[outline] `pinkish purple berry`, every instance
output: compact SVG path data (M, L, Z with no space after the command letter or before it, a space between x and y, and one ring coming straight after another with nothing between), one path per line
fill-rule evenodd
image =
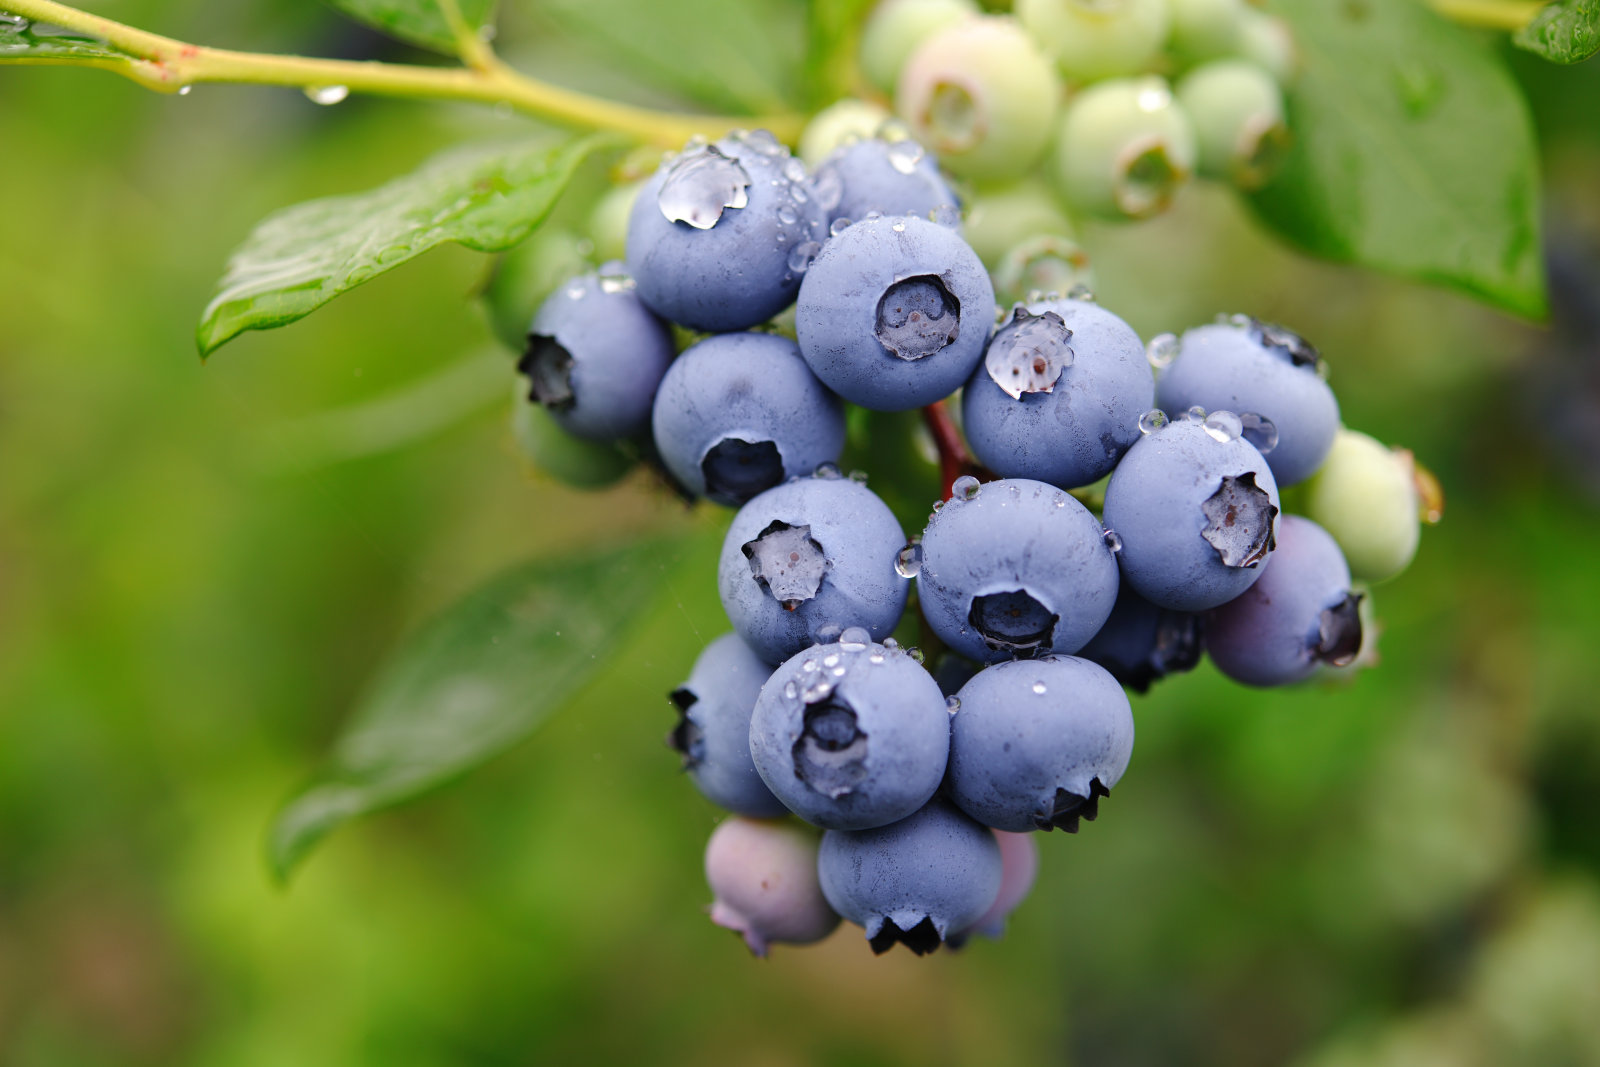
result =
M1038 867L1038 853L1035 833L1031 832L1016 833L994 830L994 834L999 843L1002 866L1000 891L993 905L958 936L950 939L953 944L976 934L998 939L1004 932L1008 916L1027 897L1033 885Z
M765 956L772 942L808 944L825 938L841 921L824 898L817 877L817 840L810 831L783 821L732 817L719 824L708 843L705 860L706 877L715 897L709 914L714 923L740 933L753 955Z

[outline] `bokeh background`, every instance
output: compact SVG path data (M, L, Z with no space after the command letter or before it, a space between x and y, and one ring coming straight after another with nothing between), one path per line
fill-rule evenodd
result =
M711 575L723 514L689 511L642 476L600 494L572 491L529 470L506 429L510 369L476 300L486 260L452 245L375 281L291 328L243 337L201 365L192 328L228 253L270 209L376 184L457 140L523 134L527 120L451 106L357 99L323 108L288 90L210 86L162 98L102 72L0 68L0 1061L9 1064L491 1064L572 1063L1579 1065L1600 1063L1600 537L1600 62L1563 70L1510 54L1544 141L1554 327L1513 321L1452 294L1306 260L1274 244L1225 192L1195 187L1159 222L1086 230L1102 301L1148 335L1241 310L1294 325L1324 348L1348 424L1412 449L1444 482L1449 510L1406 575L1375 590L1382 664L1349 680L1266 693L1237 688L1205 666L1134 701L1140 737L1130 773L1083 834L1043 838L1040 882L1003 941L927 958L870 955L856 928L760 962L708 921L699 855L718 814L682 779L661 740L673 717L664 696L723 622ZM284 891L271 884L262 854L271 813L313 771L375 666L416 623L510 563L666 531L685 534L639 625L617 635L608 670L529 741L448 789L336 833ZM803 41L795 3L692 0L640 31L621 0L509 2L500 43L529 68L621 98L731 107L793 93ZM356 57L419 58L311 3L106 0L100 11L161 32L223 46ZM605 175L595 170L557 221L578 228Z

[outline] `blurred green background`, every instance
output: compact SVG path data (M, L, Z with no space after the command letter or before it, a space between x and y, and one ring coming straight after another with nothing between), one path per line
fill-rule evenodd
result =
M1349 681L1266 693L1234 687L1205 666L1134 701L1140 738L1130 773L1083 834L1042 838L1043 872L1004 940L926 959L871 955L855 928L760 962L708 921L699 854L718 815L681 777L661 740L673 717L664 696L724 622L711 578L723 513L691 513L642 477L600 494L571 491L529 472L503 417L510 376L474 299L487 261L453 246L381 278L290 329L244 337L201 366L192 328L228 253L267 211L310 197L368 188L457 140L524 134L530 124L492 111L366 99L320 108L289 90L209 86L162 98L101 72L0 68L0 985L0 1061L9 1064L460 1064L597 1063L1557 1065L1600 1064L1600 560L1600 63L1563 70L1508 56L1529 93L1544 143L1557 328L1518 323L1440 291L1311 262L1275 246L1226 193L1195 187L1159 222L1086 231L1103 301L1147 336L1239 310L1292 324L1324 348L1348 425L1412 448L1444 481L1450 508L1407 574L1376 590L1382 664ZM614 664L528 743L430 798L339 831L284 892L272 887L261 854L273 810L313 770L381 657L417 622L511 562L663 530L687 534L641 624L617 638ZM785 2L666 4L683 33L653 54L619 19L619 0L512 4L500 40L521 64L615 96L729 106L793 91L799 9ZM102 11L160 32L222 46L357 57L417 58L311 3L120 0ZM596 169L565 211L574 226L605 176Z

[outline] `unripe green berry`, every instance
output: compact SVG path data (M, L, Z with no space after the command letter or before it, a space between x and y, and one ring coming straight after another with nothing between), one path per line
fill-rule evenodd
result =
M893 93L907 59L924 40L940 29L978 13L978 6L971 0L881 0L864 25L860 45L860 64L863 73L872 84L886 93Z
M1073 238L1051 234L1039 234L1017 243L1003 255L991 273L997 300L1003 306L1020 301L1026 301L1040 293L1066 294L1079 287L1093 291L1094 278L1087 253Z
M615 185L596 203L590 218L590 233L594 246L594 257L597 261L624 260L626 256L626 237L633 204L646 179Z
M1307 514L1338 541L1354 578L1377 583L1400 573L1409 564L1417 549L1420 531L1419 503L1409 454L1390 449L1368 435L1341 428L1321 468L1307 485Z
M847 142L871 138L890 117L889 112L879 105L852 98L844 98L815 114L805 128L799 142L799 154L808 168L813 170L836 149Z
M1035 178L1027 178L1013 184L980 189L969 201L965 212L963 236L991 271L1017 243L1041 234L1053 234L1071 238L1075 231L1052 190Z
M1144 218L1163 211L1194 170L1197 151L1193 126L1163 78L1149 76L1135 79L1115 79L1089 86L1068 103L1062 120L1056 150L1055 168L1060 190L1069 205L1081 211L1109 218Z
M555 228L545 228L500 256L482 293L484 308L496 337L519 356L526 345L529 324L546 297L567 279L591 269L591 244L568 231Z
M939 154L941 164L954 174L976 178L1007 178L1029 173L1044 153L1051 134L1060 89L1053 67L1014 19L1003 16L974 17L944 28L926 39L911 56L900 76L895 107L918 141Z
M1169 0L1172 14L1170 50L1181 62L1197 62L1237 53L1240 47L1247 8L1244 0Z
M519 378L514 396L511 417L512 436L521 454L536 467L562 483L578 488L595 489L614 484L630 471L636 461L615 444L582 440L567 433L542 405L529 401L524 380Z
M1287 85L1293 78L1298 63L1293 35L1289 25L1283 18L1247 7L1244 13L1238 49L1239 55L1265 69L1282 85Z
M1197 134L1199 172L1208 177L1229 181L1246 190L1258 189L1270 176L1280 158L1288 136L1281 90L1275 80L1263 69L1243 59L1220 59L1195 68L1178 83L1177 95Z
M1015 13L1045 53L1055 61L1069 82L1086 82L1108 77L1133 75L1147 69L1160 53L1170 26L1169 0L1016 0Z

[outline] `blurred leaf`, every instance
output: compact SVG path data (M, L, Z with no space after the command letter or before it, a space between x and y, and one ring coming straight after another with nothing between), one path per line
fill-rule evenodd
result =
M1284 237L1317 255L1451 286L1524 315L1541 316L1546 308L1538 226L1539 183L1534 134L1524 101L1505 67L1472 32L1445 21L1420 4L1406 2L1281 0L1277 8L1290 19L1304 66L1287 100L1294 141L1277 180L1252 198L1258 214Z
M854 92L862 80L857 59L861 28L875 0L814 0L808 7L808 45L805 66L805 82L809 95L808 103L814 108L820 108Z
M309 201L268 216L234 254L198 327L197 341L204 356L245 330L275 328L297 320L337 296L448 240L481 251L499 251L521 242L545 218L587 154L610 142L603 138L588 138L555 146L540 144L456 149L434 158L420 169L368 192Z
M332 5L348 15L398 39L453 55L458 53L455 34L438 0L328 0ZM497 0L455 0L466 29L477 31L492 21Z
M520 741L600 670L612 667L610 656L624 627L649 603L666 570L660 543L633 546L588 558L529 562L499 575L424 625L384 665L335 746L330 766L286 803L269 829L268 858L275 875L283 881L321 838L346 820L402 802L497 755Z
M676 0L670 3L640 3L635 0L543 0L538 12L556 23L564 35L590 42L628 75L673 92L700 105L735 112L758 113L789 110L799 102L805 41L804 13L800 5L784 0Z
M0 9L0 61L35 60L73 58L86 60L105 59L128 61L137 58L116 48L107 42L81 31L30 21Z
M1558 0L1539 11L1532 21L1513 36L1513 43L1518 47L1537 54L1553 62L1567 64L1580 62L1600 52L1600 0Z

